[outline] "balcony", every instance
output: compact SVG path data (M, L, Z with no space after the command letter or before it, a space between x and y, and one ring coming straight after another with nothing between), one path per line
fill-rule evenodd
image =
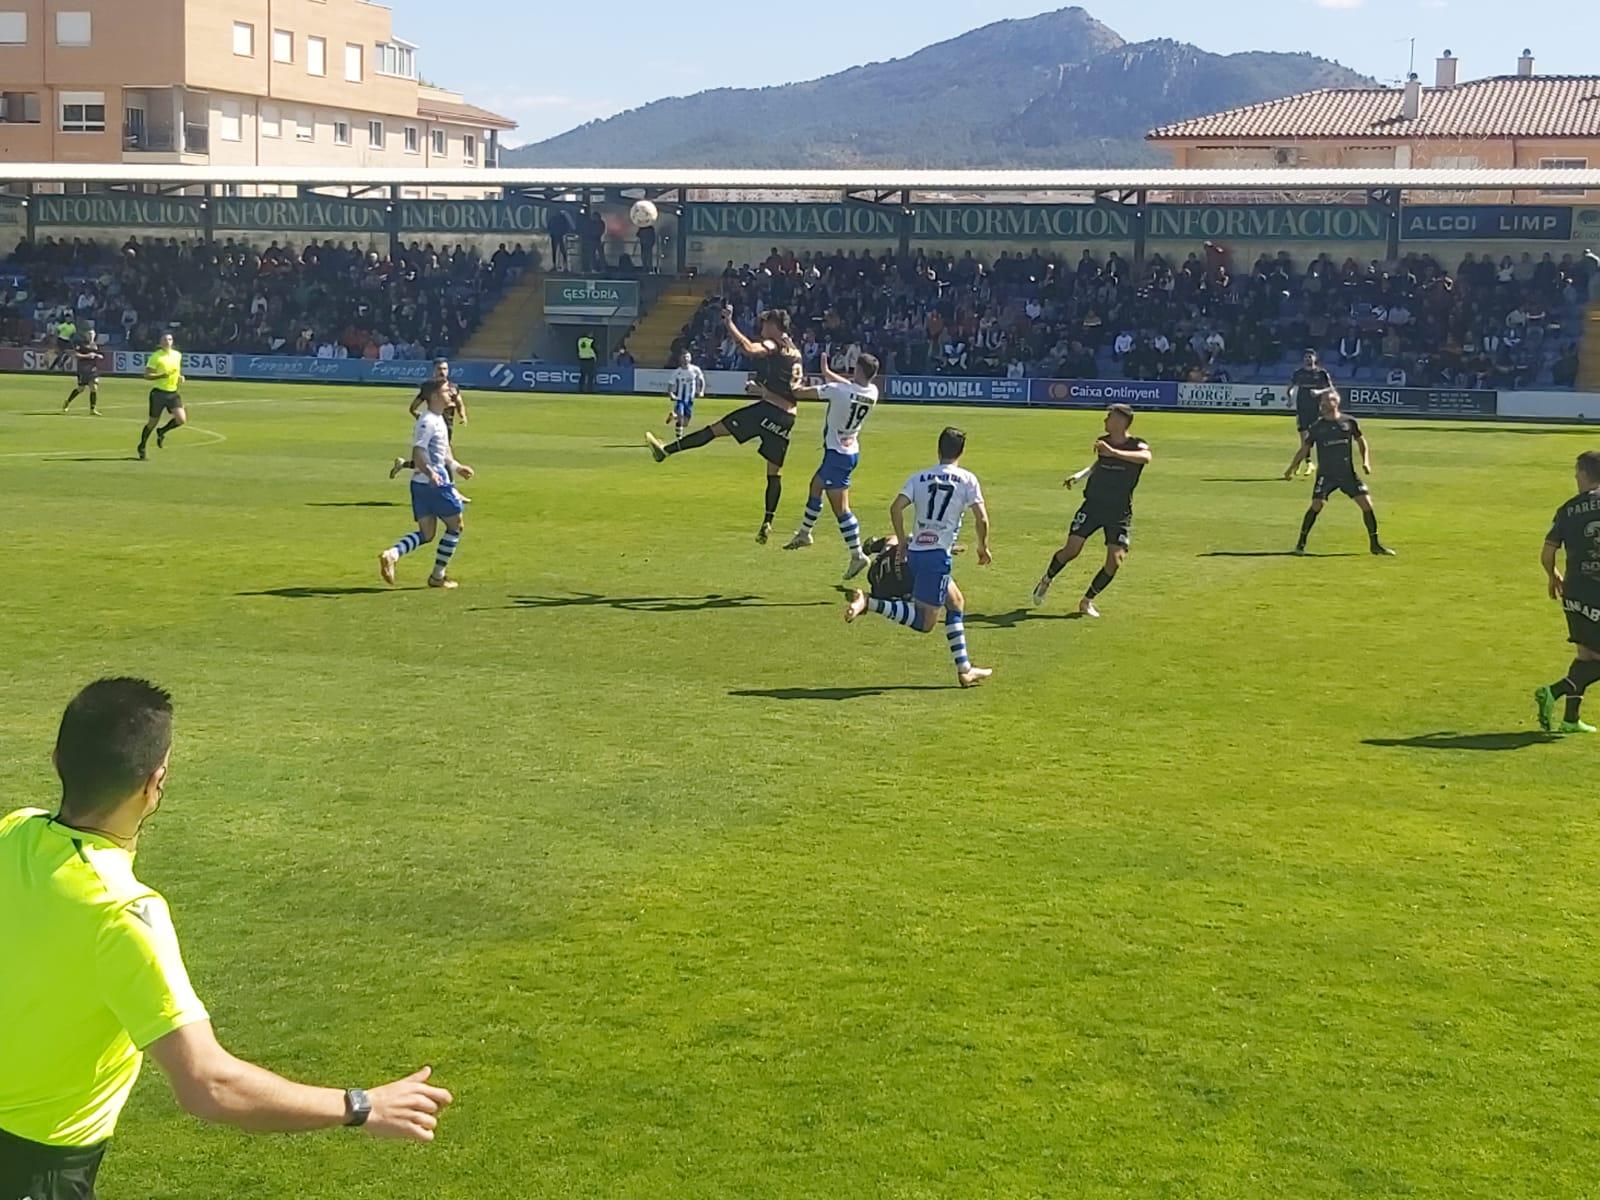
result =
M209 155L208 101L204 93L195 93L179 88L124 89L123 161L150 163L203 163Z

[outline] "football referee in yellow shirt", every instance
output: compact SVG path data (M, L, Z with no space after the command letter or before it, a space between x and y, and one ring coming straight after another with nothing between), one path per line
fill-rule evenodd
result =
M167 435L187 421L180 389L183 382L181 353L175 349L173 336L169 333L159 338L158 347L147 359L144 377L153 384L149 397L148 419L141 435L137 451L139 459L146 459L146 449L151 433L155 431L157 448L162 448ZM166 424L157 427L163 415L168 413L172 414Z
M53 756L63 791L58 812L23 807L0 821L0 1200L92 1200L99 1165L147 1051L164 1071L181 1106L198 1118L256 1132L292 1132L358 1125L377 1136L429 1141L451 1093L428 1083L430 1067L370 1091L302 1086L234 1057L221 1047L185 970L167 905L158 893L136 879L132 865L141 827L161 803L172 741L172 706L167 693L141 680L122 678L92 683L72 700L63 716Z

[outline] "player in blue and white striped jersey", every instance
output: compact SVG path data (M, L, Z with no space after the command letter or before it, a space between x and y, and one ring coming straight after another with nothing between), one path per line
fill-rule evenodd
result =
M821 386L796 389L796 398L825 400L828 406L825 418L822 462L810 481L810 492L802 524L785 549L794 550L813 545L813 530L822 513L822 500L825 493L837 519L850 559L843 579L852 579L868 566L871 560L862 551L859 523L850 508L849 491L854 471L859 462L859 432L880 397L875 381L881 365L873 355L861 353L849 379L832 370L824 357L821 368L825 381Z
M939 439L939 465L911 476L891 506L890 516L898 542L893 552L907 564L912 578L912 600L870 598L860 590L851 593L844 617L849 624L869 610L920 633L932 631L943 609L949 645L961 687L977 686L992 675L992 670L973 666L968 655L964 627L964 597L951 578L952 557L966 509L973 509L977 528L977 557L981 566L993 561L989 546L990 523L978 477L958 465L967 444L964 431L946 427ZM910 508L916 525L908 538L904 516Z
M678 365L669 380L668 393L674 403L665 423L674 425L676 438L682 439L692 419L695 400L706 394L706 381L702 369L692 361L692 354L687 348L679 353Z
M417 418L412 441L412 508L418 527L380 555L380 575L387 584L394 585L397 560L432 541L442 521L445 529L436 554L434 569L428 579L428 587L453 590L458 584L446 574L463 532L463 499L455 490L454 479L472 479L472 468L454 459L444 414L451 400L445 382L435 379L423 385L425 411Z

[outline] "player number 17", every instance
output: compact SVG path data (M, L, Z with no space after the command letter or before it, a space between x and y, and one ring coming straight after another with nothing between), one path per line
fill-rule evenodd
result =
M932 484L929 492L926 519L931 522L943 522L947 513L955 492L954 486L947 484Z

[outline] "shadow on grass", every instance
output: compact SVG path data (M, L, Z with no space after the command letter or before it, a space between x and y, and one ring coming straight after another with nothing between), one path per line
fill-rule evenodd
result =
M126 454L112 454L81 456L73 456L44 454L40 456L42 461L51 462L71 462L76 463L140 461L135 453Z
M593 593L573 593L567 596L518 596L512 598L511 608L536 610L581 607L605 607L626 612L664 614L755 608L795 608L832 606L829 601L797 602L776 602L754 595L734 595L708 594L701 596L610 596Z
M1044 613L1028 608L1020 608L1007 612L995 614L966 614L965 623L970 626L992 629L1012 629L1023 623L1039 621L1076 621L1085 619L1084 614L1075 611L1052 613Z
M1559 735L1537 731L1520 731L1465 733L1446 731L1423 734L1405 738L1384 738L1364 739L1363 744L1375 747L1487 752L1501 752L1518 750L1559 741Z
M878 685L856 687L743 689L730 691L728 695L739 698L757 698L793 702L839 702L883 695L896 692L926 692L960 690L956 685Z
M1201 482L1212 483L1245 484L1243 483L1274 483L1281 484L1292 481L1285 480L1280 476L1252 476L1250 477L1204 477Z
M269 597L295 599L338 598L349 596L388 594L392 592L422 590L417 588L398 588L370 586L335 587L293 586L252 592L241 592L235 594L242 597Z
M1408 426L1400 425L1387 427L1408 432L1480 434L1529 436L1564 436L1582 435L1586 433L1584 426L1577 424L1529 426L1483 425L1479 424L1454 426L1442 431L1435 425L1425 424Z
M393 500L367 500L365 501L318 502L308 502L306 507L337 508L387 508L402 507L402 502Z
M1344 552L1322 553L1308 551L1300 556L1289 550L1239 551L1221 551L1202 552L1198 557L1254 558L1289 557L1320 558L1360 557L1355 552Z

